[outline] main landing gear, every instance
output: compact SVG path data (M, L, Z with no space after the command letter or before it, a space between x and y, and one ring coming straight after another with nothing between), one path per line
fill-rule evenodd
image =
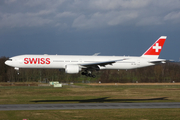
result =
M91 77L95 78L96 76L91 73L93 72L89 71L85 70L87 71L85 71L80 74L87 76L87 77Z

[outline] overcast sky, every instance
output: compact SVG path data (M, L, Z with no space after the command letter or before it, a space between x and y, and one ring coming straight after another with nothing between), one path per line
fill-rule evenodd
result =
M46 54L91 55L99 52L103 55L114 55L119 56L123 55L132 56L140 56L161 36L168 36L161 54L160 58L179 60L180 56L180 0L0 0L0 56L5 56L10 57L23 54Z

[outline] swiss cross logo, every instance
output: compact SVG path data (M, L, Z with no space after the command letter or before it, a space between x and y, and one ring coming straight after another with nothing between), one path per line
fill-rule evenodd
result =
M163 47L164 43L166 39L166 36L161 36L150 48L142 55L159 55Z
M161 51L162 47L158 45L160 44L158 43L157 42L155 46L153 46L153 49L155 49L155 52L159 52L160 49Z

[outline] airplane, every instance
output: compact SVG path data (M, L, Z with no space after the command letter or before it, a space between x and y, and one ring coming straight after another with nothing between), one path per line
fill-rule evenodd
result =
M9 58L5 63L7 65L15 68L15 70L19 70L19 68L40 68L44 69L48 68L59 69L64 69L66 73L71 74L75 74L80 72L82 70L81 75L84 75L88 77L94 77L96 76L92 74L93 71L97 71L105 69L116 69L118 70L123 69L127 70L129 69L133 69L151 66L162 63L166 63L166 59L158 59L159 56L164 44L167 37L165 36L161 36L145 53L140 56L136 57L137 56L98 56L99 53L91 56L77 55L46 55L48 54L40 55L21 55Z

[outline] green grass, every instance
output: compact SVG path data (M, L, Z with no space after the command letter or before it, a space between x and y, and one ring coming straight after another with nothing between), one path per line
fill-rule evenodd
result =
M25 104L56 103L81 103L85 102L92 103L100 102L104 103L104 102L108 103L113 102L180 102L180 86L178 85L134 85L128 86L130 85L110 86L93 86L85 85L81 84L81 85L71 87L73 86L63 86L63 88L43 87L26 87L22 86L20 87L16 86L10 87L0 87L0 104Z
M0 120L20 120L24 119L35 120L79 120L178 120L180 119L179 112L180 114L180 109L100 109L96 110L48 110L28 111L0 111L0 116L1 114Z
M0 104L32 104L66 103L111 103L116 102L114 103L137 102L180 102L180 85L123 85L101 86L91 86L87 84L77 84L74 86L63 86L63 88L43 87L28 87L20 86L22 87L14 86L0 87ZM83 119L90 120L118 120L120 119L131 120L180 120L180 109L99 109L95 110L51 110L17 111L0 111L0 120L23 120L21 119L38 120L42 119L45 120L65 120L69 119L76 120L85 120Z

